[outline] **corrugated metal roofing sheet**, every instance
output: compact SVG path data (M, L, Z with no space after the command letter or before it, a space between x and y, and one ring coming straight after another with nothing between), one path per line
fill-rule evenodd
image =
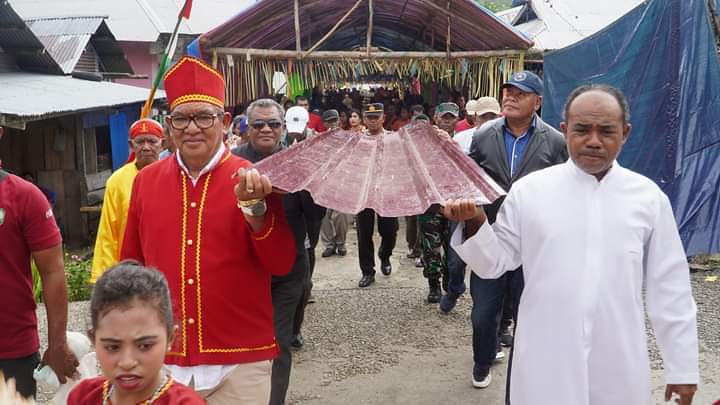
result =
M73 71L92 36L103 21L103 17L70 17L66 18L58 18L27 20L26 22L30 28L38 37L55 60L61 67L64 73L68 74Z
M62 69L45 49L44 46L10 5L5 1L0 1L0 25L3 29L0 32L0 46L5 52L14 56L18 65L21 69L40 71L47 73L62 73Z
M517 18L521 12L525 9L526 5L521 5L502 11L496 13L496 16L500 18L504 21L509 24L514 24Z
M265 0L258 3L202 36L207 42L206 50L213 47L280 49L295 49L293 2L289 0ZM531 41L490 12L470 0L456 0L450 3L451 51L471 51L517 49L526 49L531 45ZM398 33L404 38L417 38L417 42L430 44L434 35L434 50L445 50L448 22L444 1L441 5L429 0L374 0L373 23L381 32L390 31ZM331 2L303 2L300 7L300 22L303 47L307 50L310 37L315 41L321 37L355 4L355 0L336 0ZM364 44L369 8L365 5L355 10L338 31L321 49L350 49L355 45ZM393 36L379 35L373 37L373 45L394 50L417 50L418 45Z
M534 48L540 50L560 49L575 43L601 30L643 2L643 0L606 0L593 2L585 0L546 0L542 1L534 1L530 3L538 19L521 24L515 27L525 33L535 41Z
M8 115L28 121L37 120L47 116L136 103L145 101L148 95L148 89L108 82L96 82L77 79L67 76L47 75L19 72L15 73L0 74L0 87L4 93L0 99L0 115ZM164 91L157 91L156 100L165 98Z
M469 198L480 204L490 204L506 192L481 168L465 155L451 139L439 136L430 124L418 122L404 127L396 132L388 132L381 136L358 134L336 129L296 144L255 164L260 173L268 176L274 187L290 192L308 190L318 204L342 212L355 214L366 208L373 208L380 216L393 217L416 215L425 212L433 204L440 204L451 199Z
M24 19L86 15L100 15L107 16L107 23L118 41L155 42L161 33L170 33L174 27L180 9L185 0L10 0L13 6ZM193 0L193 7L190 20L181 24L181 33L198 35L218 25L253 3L253 0Z
M31 30L37 35L49 53L61 67L64 73L68 74L77 68L78 62L90 42L100 59L104 72L123 73L134 73L123 51L104 21L104 17L90 16L87 17L67 17L38 19L26 21Z

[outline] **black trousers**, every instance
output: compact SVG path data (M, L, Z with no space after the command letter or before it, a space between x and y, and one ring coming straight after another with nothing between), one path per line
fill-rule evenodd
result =
M292 356L290 346L293 336L293 329L296 310L302 301L308 269L308 260L306 254L297 255L292 271L288 275L281 277L273 277L271 288L274 324L276 337L279 344L280 352L272 365L270 405L281 405L285 404L292 364Z
M373 241L375 218L377 216L378 227L378 231L381 237L381 241L378 255L381 260L385 260L389 259L395 246L399 227L399 223L398 218L384 217L377 215L374 210L370 209L366 209L357 214L357 226L358 246L359 262L363 275L375 275L374 245Z
M307 221L307 232L309 244L310 245L307 249L307 258L308 256L309 269L305 276L303 292L301 301L297 306L293 326L293 334L295 335L300 334L305 314L305 310L312 291L313 285L312 278L316 261L315 254L315 250L319 241L321 225L321 220L316 221Z
M0 371L3 371L5 381L14 377L16 384L16 389L22 396L27 398L34 397L36 393L36 381L34 380L33 373L40 361L40 356L37 352L29 356L15 359L0 359Z

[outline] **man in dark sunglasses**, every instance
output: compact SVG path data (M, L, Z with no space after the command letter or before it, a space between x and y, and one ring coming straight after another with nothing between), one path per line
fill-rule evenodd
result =
M277 341L279 342L280 351L272 366L270 405L281 405L285 403L291 369L292 358L290 347L295 346L298 339L294 330L296 323L301 322L297 314L304 315L305 293L310 283L308 253L306 242L311 225L322 220L324 212L318 212L310 194L306 190L283 195L282 201L288 223L293 233L295 244L295 259L291 272L285 276L272 276L271 292L273 307L273 315ZM283 120L284 112L280 104L270 99L260 99L250 104L247 110L249 141L232 150L232 153L254 163L260 161L284 148L280 141L283 130ZM292 108L301 110L307 118L307 111L299 107ZM289 246L282 246L283 250ZM289 125L295 130L295 126Z

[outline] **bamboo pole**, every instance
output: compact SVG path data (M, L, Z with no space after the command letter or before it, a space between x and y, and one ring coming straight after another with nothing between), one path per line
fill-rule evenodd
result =
M451 21L450 4L451 4L450 0L448 0L447 5L447 27L446 46L446 50L447 58L450 59L451 45Z
M373 0L368 0L368 28L366 36L366 52L368 58L370 55L372 43L373 20Z
M332 36L339 27L347 18L364 0L357 0L355 4L348 10L334 26L319 40L307 51L304 53L302 57L305 58L321 45L330 37Z
M432 59L437 58L448 58L447 52L405 51L391 52L375 51L368 53L365 51L315 51L309 59L365 59L369 58L378 59L394 59L415 58L419 59L428 58ZM298 55L296 51L286 50L266 49L244 48L233 48L217 47L210 51L226 55L246 55L269 58L288 59L288 58L297 59ZM472 51L462 51L450 52L450 58L471 58L494 57L517 57L526 53L526 50L511 50Z
M296 51L299 55L302 49L301 46L300 25L299 20L299 0L294 0L294 22L296 49Z

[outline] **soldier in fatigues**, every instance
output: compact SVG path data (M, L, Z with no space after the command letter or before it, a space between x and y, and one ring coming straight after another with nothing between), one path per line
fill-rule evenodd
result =
M448 221L439 212L439 205L434 205L424 213L418 216L418 221L421 231L421 241L423 264L423 275L428 279L429 287L429 293L427 299L429 303L439 303L442 296L440 287L442 279L443 288L447 291L448 279L447 253L449 248L449 234Z
M433 205L424 213L418 216L418 223L421 233L422 256L424 265L423 275L428 279L429 287L429 293L427 299L428 303L439 303L442 297L441 280L443 289L447 292L450 279L448 268L449 238L449 224L447 219L439 213L439 205ZM439 128L447 132L452 137L459 114L459 107L454 103L442 103L436 107L435 121Z

